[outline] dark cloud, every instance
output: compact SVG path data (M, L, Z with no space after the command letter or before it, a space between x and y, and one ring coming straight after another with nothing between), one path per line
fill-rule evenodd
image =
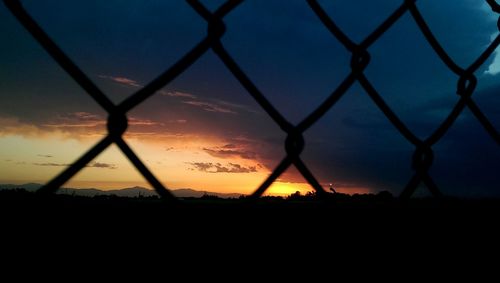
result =
M32 164L37 166L52 167L67 167L71 165L71 164L55 163L34 163Z
M54 157L52 156L54 155L50 155L46 154L48 155L41 154L36 155L39 157L50 158Z
M195 169L202 172L213 173L250 173L257 172L256 166L252 166L246 167L239 164L231 163L229 163L225 166L219 163L203 162L195 162L193 163L187 163L190 164Z
M97 162L96 162L94 162L89 164L85 167L94 168L99 168L111 169L115 169L119 168L114 164ZM37 166L52 167L67 167L71 166L71 164L59 163L34 163L32 164Z
M228 144L227 144L223 146L222 147L222 148L227 149L232 149L237 148L237 145L230 143Z
M87 167L98 168L117 169L117 166L115 164L103 163L98 162L94 162L94 163L88 165Z
M225 158L240 157L244 159L255 159L257 158L257 154L256 152L236 149L224 149L225 147L221 148L203 148L204 151L212 156L220 158Z

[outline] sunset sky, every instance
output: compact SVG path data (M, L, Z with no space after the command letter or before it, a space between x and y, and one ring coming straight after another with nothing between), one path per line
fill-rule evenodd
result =
M285 155L284 142L286 136L237 81L211 49L190 68L145 102L129 113L129 126L125 139L157 178L168 188L187 188L218 192L251 193L261 184ZM0 9L0 183L45 183L61 172L106 134L106 112L59 67L7 10L2 2ZM46 31L115 104L137 91L174 63L206 35L206 22L184 1L97 1L25 0L24 6ZM349 72L350 53L330 34L305 1L251 0L243 3L224 19L228 29L221 41L240 66L277 109L292 123L298 123L318 106L343 80ZM342 193L361 193L388 190L398 195L414 173L410 166L414 147L400 135L357 83L324 117L304 134L306 145L302 158L326 190L331 182ZM457 101L456 88L458 79L435 54L410 15L406 14L383 37L370 48L371 62L365 73L389 105L418 137L425 138L440 124ZM467 196L500 196L500 149L467 108L447 135L434 147L435 159L430 174L444 193ZM486 47L497 34L496 16L483 1L422 1L417 4L436 36L453 59L466 68ZM328 1L318 1L342 29L355 41L360 41L401 4L403 0L365 1L360 0ZM84 188L96 187L106 189L139 186L150 187L116 146L112 146L92 162L65 186ZM474 99L497 129L500 124L500 52L496 53L475 73L479 80ZM296 170L292 168L281 176L269 193L279 194L313 190ZM225 1L201 1L213 10Z

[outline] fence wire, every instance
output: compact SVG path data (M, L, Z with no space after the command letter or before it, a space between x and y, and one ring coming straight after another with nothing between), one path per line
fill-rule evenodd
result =
M448 55L430 29L416 5L417 0L406 0L379 26L360 43L354 42L341 30L316 0L305 0L318 19L343 46L351 53L350 72L325 101L297 125L291 124L269 101L239 66L222 44L221 39L227 30L223 19L245 0L228 0L213 13L198 0L185 0L207 23L207 33L205 37L173 65L144 87L116 106L81 70L59 47L27 12L19 0L2 0L10 11L35 39L72 78L109 114L107 124L107 135L70 166L40 189L38 193L49 194L54 193L108 147L114 142L162 198L168 201L177 201L176 197L154 176L124 140L123 136L128 126L127 113L146 100L181 74L211 48L215 53L246 90L288 136L283 144L287 153L271 174L254 192L250 197L254 199L262 196L278 177L282 174L293 164L315 190L317 195L324 198L328 195L300 157L305 145L303 133L320 119L328 112L357 81L376 105L405 139L415 146L412 161L413 175L400 195L401 198L410 198L422 182L435 197L443 197L441 192L429 173L434 157L432 147L441 140L466 107L470 110L495 142L500 145L500 137L499 133L473 100L472 96L476 88L477 80L475 73L485 62L500 44L499 34L476 60L466 68L460 66ZM369 48L406 13L410 14L434 51L452 72L458 76L457 87L458 101L451 112L442 122L437 129L425 139L418 138L405 124L386 103L364 73L370 62ZM496 14L500 14L500 5L494 0L485 0ZM500 31L500 16L496 24Z

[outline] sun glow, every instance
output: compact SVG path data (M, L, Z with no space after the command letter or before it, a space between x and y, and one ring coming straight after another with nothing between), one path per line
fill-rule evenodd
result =
M265 195L276 196L287 196L294 193L298 191L302 194L304 194L310 191L314 191L314 189L307 183L297 183L285 182L275 181L269 188L266 192Z

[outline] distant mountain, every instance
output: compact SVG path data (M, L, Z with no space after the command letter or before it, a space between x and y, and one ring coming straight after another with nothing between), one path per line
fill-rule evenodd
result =
M220 193L203 191L199 191L191 189L175 189L171 191L173 192L172 193L178 197L192 197L199 198L203 196L204 195L208 195L215 196L223 198L237 198L241 196L243 194L233 193Z
M6 189L14 189L21 188L26 190L27 191L33 192L37 190L44 185L40 184L34 183L28 183L26 184L19 185L9 184L0 184L0 188L1 190Z
M114 195L122 197L135 197L142 196L146 197L153 196L157 196L155 191L143 187L135 186L137 187L111 190L104 190L93 188L83 188L79 189L73 188L61 188L58 192L58 194L85 196L91 197L101 195ZM241 196L241 194L233 193L221 193L201 191L190 189L174 189L170 191L177 197L188 197L199 198L206 194L223 198L237 198ZM21 188L31 192L34 192L43 186L42 184L30 183L20 185L6 184L0 184L0 190Z

